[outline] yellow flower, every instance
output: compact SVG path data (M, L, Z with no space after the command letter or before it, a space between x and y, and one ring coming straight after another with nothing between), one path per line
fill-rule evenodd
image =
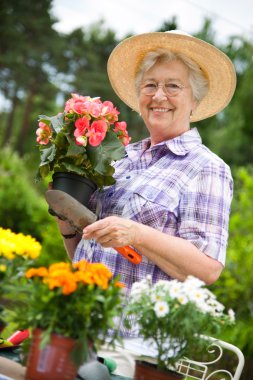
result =
M0 256L2 256L8 260L14 260L18 255L26 259L34 259L38 257L42 248L40 243L36 241L33 237L29 235L25 235L21 233L16 234L9 229L4 229L0 226Z
M6 266L7 265L0 265L0 272L6 272L6 268L7 270Z

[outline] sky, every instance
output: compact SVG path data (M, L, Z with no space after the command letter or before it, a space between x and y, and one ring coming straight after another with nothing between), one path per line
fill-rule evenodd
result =
M222 42L226 42L227 38L232 35L241 35L253 41L253 0L241 0L237 1L231 0L145 0L53 0L52 14L59 20L54 26L59 32L68 33L74 29L80 27L87 27L91 24L102 19L105 21L105 27L108 27L115 31L119 39L125 37L127 33L137 34L155 31L160 28L164 21L168 21L175 15L178 23L178 28L190 34L197 32L201 29L205 16L212 19L217 41Z

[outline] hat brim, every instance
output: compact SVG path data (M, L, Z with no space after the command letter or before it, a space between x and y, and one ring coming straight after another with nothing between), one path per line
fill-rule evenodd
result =
M209 89L207 94L198 105L191 118L191 122L202 120L216 114L225 108L230 101L234 93L236 85L236 75L234 67L230 59L221 51L212 45L197 38L188 35L166 32L154 32L133 36L124 40L115 47L110 56L108 62L107 67L109 79L112 87L121 100L125 103L132 109L139 112L139 105L138 98L135 87L135 80L136 74L145 55L149 52L158 49L165 49L181 53L187 56L197 63L208 80L209 84Z

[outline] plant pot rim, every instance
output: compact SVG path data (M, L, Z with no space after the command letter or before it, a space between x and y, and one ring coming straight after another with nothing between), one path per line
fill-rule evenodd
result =
M150 367L154 369L158 372L163 373L169 372L173 373L173 375L179 379L183 379L186 377L182 374L175 371L177 370L172 370L168 368L169 369L161 369L157 367L157 364L149 362L144 359L139 359L135 360L135 363L141 365L141 366Z
M64 339L77 340L77 338L75 338L68 336L63 333L59 333L52 331L50 335L61 337L62 337L66 338ZM32 332L36 332L42 334L47 330L48 329L46 329L39 327L34 327L32 330Z
M90 178L84 175L71 171L66 171L66 170L64 171L54 171L52 175L52 177L54 177L58 175L65 175L71 178L72 177L78 180L83 181L81 180L86 180L94 184L94 186L97 186L93 179Z

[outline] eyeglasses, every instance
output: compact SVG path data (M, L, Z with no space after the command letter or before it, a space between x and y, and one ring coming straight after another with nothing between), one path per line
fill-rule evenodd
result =
M147 82L143 84L142 84L140 88L140 92L144 95L148 95L152 96L156 94L157 90L161 87L166 95L166 96L173 97L178 95L183 89L188 87L179 84L170 82L161 84L158 84L154 82Z

